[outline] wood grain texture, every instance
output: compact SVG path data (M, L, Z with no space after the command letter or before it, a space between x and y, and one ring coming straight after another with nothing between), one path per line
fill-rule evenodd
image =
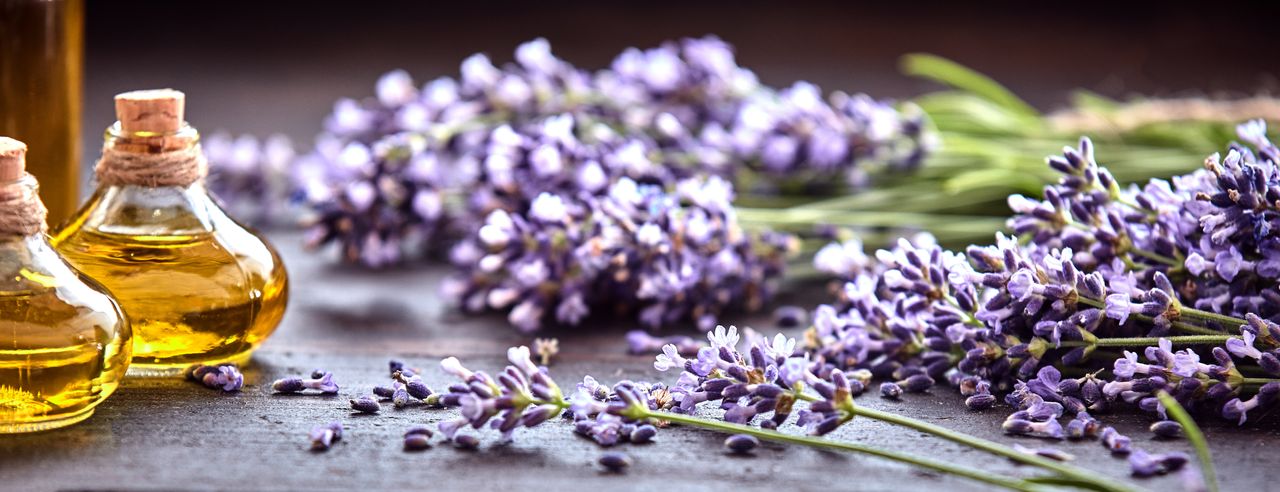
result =
M595 462L603 448L573 434L569 423L559 420L517 432L515 443L499 443L495 431L483 431L481 449L466 452L441 443L423 452L404 452L400 435L413 424L431 424L455 416L454 410L384 408L378 415L352 415L346 400L388 382L387 359L394 357L426 369L424 377L433 388L442 388L450 382L435 364L444 355L457 355L475 369L500 370L507 345L531 342L496 317L463 317L446 309L435 295L435 284L447 271L439 266L373 273L328 264L326 257L302 253L298 234L273 234L291 272L294 292L283 326L247 366L245 391L228 395L180 380L131 379L84 424L34 435L0 436L0 490L354 490L377 489L493 490L798 490L981 490L979 484L925 473L874 458L769 444L747 457L729 456L721 448L724 435L688 428L664 428L653 444L616 446L633 457L635 465L623 475L603 472ZM931 394L906 396L900 403L862 395L857 403L894 411L998 441L1032 446L1055 445L1077 456L1076 463L1122 478L1129 472L1126 460L1111 457L1096 441L1055 443L1003 436L999 428L1007 408L978 413L965 411L959 395L940 387ZM1268 490L1280 443L1275 417L1239 428L1212 419L1204 428L1214 450L1224 490ZM611 383L621 379L659 379L648 357L627 356L622 336L627 326L592 325L581 336L559 331L563 355L550 369L562 386L570 387L586 373ZM861 418L830 436L1014 474L1031 474L1035 471L909 431ZM333 371L343 388L337 396L272 395L269 386L274 378L308 372L316 367ZM1146 429L1147 416L1128 413L1104 417L1143 448L1155 452L1190 449L1184 440L1156 441ZM326 453L308 451L307 431L314 425L337 419L346 423L346 437ZM819 286L788 290L783 302L814 303L826 297ZM1175 476L1139 482L1153 489L1181 489ZM760 330L773 331L764 317L741 317Z

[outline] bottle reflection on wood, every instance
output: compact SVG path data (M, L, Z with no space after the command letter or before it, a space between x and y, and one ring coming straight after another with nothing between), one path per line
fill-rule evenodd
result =
M49 223L58 224L69 216L78 206L81 177L80 132L83 48L83 27L84 5L82 0L0 0L0 133L27 142L31 155L39 156L27 170L40 181L44 201L49 210Z

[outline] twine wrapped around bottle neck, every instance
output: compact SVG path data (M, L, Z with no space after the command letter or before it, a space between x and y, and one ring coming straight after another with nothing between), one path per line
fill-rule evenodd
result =
M95 165L95 172L100 185L132 185L150 187L188 186L207 176L207 162L199 144L195 144L175 150L157 153L133 152L108 143L104 146L102 156Z
M37 187L33 185L31 175L27 175L21 180L0 183L0 235L11 235L26 236L39 233L44 233L47 229L47 210L37 193Z

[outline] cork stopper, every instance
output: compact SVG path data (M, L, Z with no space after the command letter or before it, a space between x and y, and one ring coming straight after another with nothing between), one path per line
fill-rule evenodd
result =
M12 138L0 136L0 182L14 181L20 179L25 173L25 157L27 150L27 145L20 141Z
M164 134L177 132L182 128L184 121L185 96L183 92L171 89L155 89L153 90L141 90L122 93L115 96L116 113L122 130L127 133L147 132Z

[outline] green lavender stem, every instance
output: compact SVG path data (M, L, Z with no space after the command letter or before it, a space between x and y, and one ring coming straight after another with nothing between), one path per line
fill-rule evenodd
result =
M1099 338L1090 341L1078 340L1063 341L1060 346L1067 347L1097 346L1102 347L1144 347L1157 345L1161 339L1167 340L1174 345L1215 345L1222 344L1231 339L1240 337L1229 335L1190 335L1186 336L1154 337Z
M1036 466L1056 473L1064 478L1088 485L1099 490L1120 491L1129 491L1137 489L1116 481L1100 477L1095 473L1069 465L1031 454L1025 453L999 443L969 435L916 419L892 413L854 405L851 410L855 416L860 416L920 431L950 441L993 454L1005 457L1020 463ZM798 392L797 398L810 402L817 401L818 397Z
M1184 432L1194 448L1200 463L1201 474L1207 489L1211 492L1218 492L1219 489L1211 454L1204 435L1194 421L1176 399L1164 391L1159 391L1157 395L1166 412L1182 425Z
M670 412L649 410L641 414L646 417L732 434L747 434L765 440L869 455L961 477L1013 490L1028 491L1044 490L1044 488L1026 480L994 474L906 453L902 453L854 443L824 439L816 437L790 434L754 427Z

